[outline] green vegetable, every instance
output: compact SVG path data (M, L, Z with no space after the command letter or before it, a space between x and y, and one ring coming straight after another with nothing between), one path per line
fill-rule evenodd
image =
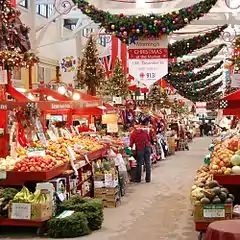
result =
M220 186L219 185L217 181L213 180L208 183L209 188L212 188Z
M200 204L210 204L210 200L209 199L205 197L206 198L202 198L200 202L202 203Z
M47 232L50 238L69 238L78 237L90 234L90 230L88 226L88 222L86 217L84 213L79 212L75 212L77 213L73 213L71 216L64 218L54 218L50 219L47 223Z
M227 198L227 194L225 192L221 192L219 195L220 200L224 203L225 202Z
M63 202L60 206L60 210L62 211L67 210L73 210L76 212L83 212L87 218L87 219L89 223L89 228L92 230L97 230L101 228L103 221L103 207L102 200L98 199L85 198L81 198L77 196L75 196L68 200L64 201Z
M213 204L220 204L221 203L221 199L219 197L215 197L212 201Z

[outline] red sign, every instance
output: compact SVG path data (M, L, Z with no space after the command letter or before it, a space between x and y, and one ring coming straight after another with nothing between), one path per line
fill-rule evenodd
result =
M11 0L10 2L13 7L16 7L16 0Z
M168 58L168 49L166 48L143 48L141 49L129 49L129 59L146 59L150 58L151 59Z

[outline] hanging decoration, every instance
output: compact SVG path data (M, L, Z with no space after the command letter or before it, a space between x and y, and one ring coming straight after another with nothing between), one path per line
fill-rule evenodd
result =
M213 85L211 85L203 89L192 91L191 90L189 91L185 89L186 90L179 90L178 93L185 98L186 98L194 102L200 102L200 99L205 102L210 101L210 99L211 98L213 94L215 98L215 96L214 93L218 91L218 90L223 84L223 82L221 81ZM214 100L215 99L211 99L212 100Z
M183 82L180 82L172 85L176 90L181 91L197 91L198 89L202 89L207 87L220 77L221 77L222 73L219 74L214 76L207 79L201 81L197 81L190 83L187 84Z
M136 16L138 15L125 16L124 13L118 14L112 14L96 8L94 5L92 5L85 0L73 0L73 3L76 4L79 9L96 23L100 23L100 26L104 28L107 33L111 33L118 37L121 40L129 44L135 41L140 38L157 38L163 36L161 35L169 34L174 31L182 28L189 24L191 21L196 20L208 13L212 7L216 4L217 0L209 0L201 1L195 4L167 14L159 15L152 14L148 16L144 15Z
M174 62L169 64L168 71L171 72L178 72L187 71L191 71L196 68L200 68L201 67L207 63L214 57L222 50L222 48L226 46L225 44L221 44L210 51L210 52L202 54L199 56L188 61Z
M193 52L195 50L200 49L206 46L215 40L220 37L224 29L225 29L229 26L228 25L224 25L212 31L208 32L203 35L194 36L193 38L186 39L178 41L172 44L169 44L168 47L169 58L180 57L181 57L188 54Z
M0 38L0 66L3 66L5 70L10 70L14 67L26 67L34 64L38 60L33 53L27 53L31 48L30 41L28 35L30 29L26 25L21 22L20 17L21 13L19 10L12 6L12 2L9 0L0 0L0 27L1 31Z
M77 68L77 62L76 58L75 58L72 56L69 56L62 58L61 65L62 70L65 72L72 72L76 70Z
M189 83L198 81L202 80L208 76L209 76L221 67L223 63L223 61L220 61L220 62L214 65L213 66L195 73L193 71L177 73L176 72L170 73L163 78L172 85L177 82Z

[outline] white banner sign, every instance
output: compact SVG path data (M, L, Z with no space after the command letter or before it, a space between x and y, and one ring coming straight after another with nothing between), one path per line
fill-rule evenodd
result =
M207 111L206 102L196 102L196 114L201 114L199 115L206 114L207 114Z
M0 84L7 84L8 81L7 76L7 70L3 70L2 66L1 68L0 66Z
M134 77L138 81L143 83L147 86L150 86L163 77L168 73L168 39L166 35L160 39L150 40L144 39L146 40L138 40L135 44L131 44L128 51L129 57L129 74Z

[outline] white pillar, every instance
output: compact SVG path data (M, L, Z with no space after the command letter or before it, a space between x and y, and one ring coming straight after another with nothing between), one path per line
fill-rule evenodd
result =
M34 52L36 52L36 46L37 48L36 43L36 0L30 0L32 1L28 1L29 5L29 11L31 27L30 34L30 39L33 53Z

